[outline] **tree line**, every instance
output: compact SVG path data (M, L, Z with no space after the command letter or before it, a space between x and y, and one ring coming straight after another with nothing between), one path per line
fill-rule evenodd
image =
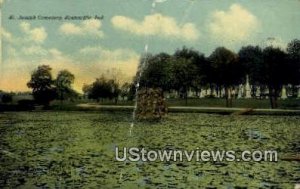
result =
M250 85L267 89L272 109L277 107L277 99L283 86L288 84L292 86L295 95L300 83L300 40L294 39L288 45L286 49L282 49L271 46L263 48L256 46L244 46L236 53L224 47L218 47L207 57L202 53L191 48L184 47L180 49L176 50L174 54L160 53L154 55L150 54L146 54L141 57L139 67L136 75L131 83L126 83L121 86L119 82L115 79L108 79L102 75L90 84L85 84L82 89L86 98L98 100L107 99L114 100L116 104L119 97L125 98L132 100L135 94L135 89L137 85L141 88L159 88L166 92L176 91L181 98L188 99L188 91L193 90L198 95L205 87L214 90L218 93L225 89L226 106L232 106L232 90L238 85L245 83L246 75L249 76ZM47 106L51 100L58 99L62 101L67 98L78 95L71 87L74 82L75 76L67 70L61 70L54 79L51 73L51 67L47 65L42 65L32 72L31 79L27 84L28 88L32 88L32 93L36 102Z
M84 95L90 99L95 99L98 103L100 100L107 99L114 100L115 102L115 104L117 104L118 98L121 93L121 90L119 86L119 82L115 79L108 79L103 76L103 75L99 78L95 78L97 79L91 84L84 84L82 90L84 93Z
M300 83L300 40L294 39L288 45L286 50L271 46L264 48L257 46L244 46L236 53L224 47L218 47L206 58L203 53L196 50L185 48L179 49L172 55L165 53L160 53L155 55L147 54L142 57L140 61L140 68L134 80L135 85L139 82L140 87L145 88L160 88L166 91L176 90L181 96L187 100L188 96L188 91L191 89L198 93L203 88L210 88L215 90L220 94L221 88L225 89L226 106L232 106L232 91L235 86L245 83L246 75L248 75L250 80L250 84L254 86L259 86L268 89L270 102L272 108L277 108L277 99L283 86L288 84L292 85L295 90Z
M75 77L71 72L67 70L63 70L59 71L56 78L54 79L51 72L52 68L48 65L42 65L32 72L30 81L27 84L28 87L32 89L32 94L36 103L43 105L46 107L49 106L50 101L57 99L61 101L61 104L65 99L69 98L73 98L78 96L78 94L72 87L73 82L74 84Z

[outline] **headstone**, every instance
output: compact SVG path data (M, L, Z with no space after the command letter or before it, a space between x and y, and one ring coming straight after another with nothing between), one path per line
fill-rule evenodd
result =
M217 97L217 94L215 89L213 89L212 95L215 97Z
M270 89L266 88L264 94L266 94L265 98L268 99L269 99L269 90Z
M179 95L178 91L172 91L172 97L174 98L178 98L179 96Z
M189 96L187 97L193 97L193 93L191 89L189 90L187 95Z
M207 89L207 91L206 95L211 95L211 89L209 89L211 88Z
M204 98L205 96L205 90L203 89L202 88L200 94L199 98Z
M257 86L256 91L255 97L256 95L256 97L260 97L261 93L260 86Z
M221 93L221 97L224 97L225 95L225 88L222 88Z
M281 93L281 99L285 100L286 98L287 100L287 96L286 89L285 85L283 85Z
M244 85L240 84L238 90L238 99L242 98L243 94L243 86Z
M234 100L236 97L236 88L234 87L231 92L231 95Z
M164 92L164 97L165 95L166 99L169 99L170 97L170 93L168 92Z
M249 77L247 74L246 78L245 93L245 97L246 99L251 98L251 90L249 82Z
M216 94L218 95L215 97L220 98L221 97L220 90L218 90Z

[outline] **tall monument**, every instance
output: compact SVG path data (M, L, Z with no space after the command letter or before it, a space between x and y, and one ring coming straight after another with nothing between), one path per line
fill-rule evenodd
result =
M286 100L284 99L288 99L287 98L286 88L284 84L282 87L281 95L281 99Z
M245 96L246 100L247 98L251 98L251 90L249 82L249 77L250 76L246 75L246 79L245 92Z

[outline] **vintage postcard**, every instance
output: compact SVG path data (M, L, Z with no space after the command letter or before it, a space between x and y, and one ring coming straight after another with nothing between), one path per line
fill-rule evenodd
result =
M264 0L260 1L230 0L78 0L0 0L0 188L200 188L212 189L217 188L235 189L258 188L300 188L300 0Z

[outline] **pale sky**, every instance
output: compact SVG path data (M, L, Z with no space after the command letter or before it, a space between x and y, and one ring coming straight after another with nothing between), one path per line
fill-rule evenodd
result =
M54 77L59 69L67 69L74 73L76 77L74 88L80 92L84 83L90 83L97 77L109 70L115 69L114 73L123 73L118 77L123 80L129 80L135 74L140 55L145 52L145 45L147 44L149 53L167 52L172 54L178 48L184 46L196 49L208 56L217 46L224 46L236 52L241 46L250 44L255 45L265 46L271 43L284 49L287 43L296 38L300 39L300 0L253 0L249 1L241 0L136 0L83 0L79 1L61 0L51 0L47 1L37 0L0 0L2 15L2 26L1 33L3 57L0 66L0 90L13 91L28 91L26 84L30 77L30 73L39 65L44 64L50 65L53 69ZM68 16L104 16L104 19L74 20L38 20L18 20L19 16L48 16L63 17ZM13 15L16 19L8 19Z

